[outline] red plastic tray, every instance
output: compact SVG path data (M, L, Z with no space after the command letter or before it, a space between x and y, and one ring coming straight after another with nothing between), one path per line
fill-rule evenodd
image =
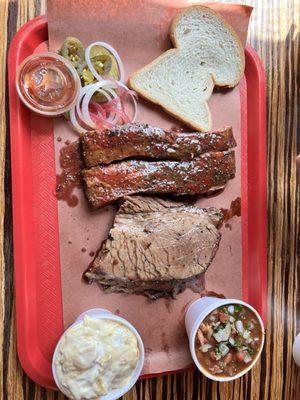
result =
M52 353L56 343L63 330L63 316L61 292L58 232L57 201L53 193L56 182L52 121L33 114L20 102L15 89L15 76L18 65L48 39L46 16L40 16L25 24L14 38L9 51L8 62L9 84L11 152L13 204L14 252L15 283L17 330L17 343L20 362L30 378L45 387L55 388L51 370ZM247 102L244 106L242 124L243 143L247 142L248 154L242 154L242 218L243 240L243 298L254 306L265 321L267 296L266 289L266 143L265 120L265 78L262 63L253 49L247 45L245 74L247 85Z

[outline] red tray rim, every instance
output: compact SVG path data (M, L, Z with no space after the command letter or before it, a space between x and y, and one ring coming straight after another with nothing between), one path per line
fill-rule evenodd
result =
M52 377L50 363L41 352L39 348L36 328L38 324L37 315L38 303L31 292L37 277L28 263L30 250L33 245L28 238L29 231L27 221L29 217L24 195L28 189L28 178L22 167L27 158L22 150L23 136L24 129L29 129L28 111L21 104L18 99L15 88L15 74L17 66L27 55L28 51L32 50L40 43L46 40L48 36L46 16L42 15L31 20L18 31L11 44L8 55L10 118L13 210L14 254L15 287L17 331L17 346L19 358L22 366L31 379L43 386L50 388L56 388ZM251 260L248 253L243 259L243 274L251 278L254 272L257 276L255 286L249 287L248 278L243 281L243 298L253 304L260 312L265 323L267 304L267 264L266 239L266 128L265 75L263 65L259 57L252 47L248 45L245 50L246 58L246 66L245 75L254 74L256 85L247 86L248 99L255 95L256 101L247 107L247 118L248 126L243 127L247 132L248 147L253 146L259 150L255 156L255 163L251 164L255 178L255 185L248 186L242 194L256 201L248 201L247 216L249 225L248 229L256 235L243 234L243 248L252 250ZM62 301L61 294L55 299L58 312L56 316L57 335L63 331ZM150 376L156 376L180 371L168 371ZM248 163L248 154L243 162ZM254 135L249 133L250 125ZM256 219L252 221L252 215L256 215Z

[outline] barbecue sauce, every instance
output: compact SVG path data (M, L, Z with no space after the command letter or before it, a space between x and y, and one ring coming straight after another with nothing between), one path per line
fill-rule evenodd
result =
M223 215L223 221L224 223L228 221L235 216L240 217L241 215L241 198L239 197L232 201L229 209L225 209L221 208L221 211Z
M80 148L80 144L78 140L69 144L63 147L60 151L59 160L62 172L57 175L56 195L58 199L66 202L68 206L73 207L77 206L79 201L77 196L72 191L77 187L82 187L81 168L82 170L83 164L81 159Z
M50 116L60 115L71 109L76 101L80 87L80 81L77 73L72 64L60 56L54 53L46 53L44 54L35 54L27 58L21 65L17 73L17 91L22 101L32 110L38 113Z

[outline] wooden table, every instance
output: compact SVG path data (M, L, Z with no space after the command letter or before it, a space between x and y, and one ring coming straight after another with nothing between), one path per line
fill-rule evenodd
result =
M295 400L300 398L300 371L292 361L292 345L296 332L300 329L299 306L297 311L299 271L297 272L297 236L299 224L299 188L297 205L296 175L297 117L297 77L299 82L299 40L300 6L299 0L249 0L243 2L255 6L250 26L249 40L264 61L267 75L267 83L268 165L268 287L269 305L266 344L261 360L251 374L233 383L220 385L210 382L195 372L180 374L139 382L133 390L123 398L127 400L137 399L142 400L227 399L236 399ZM0 291L1 295L0 320L0 342L2 351L0 357L0 373L1 399L23 400L38 400L63 399L63 396L35 385L23 372L17 358L15 331L13 285L12 226L10 179L8 106L6 84L6 61L7 49L15 32L30 19L45 12L45 0L0 0L0 32L1 37L0 56L1 61L0 92L1 121L0 132L0 155L1 169L0 192L0 241L2 250L0 256Z

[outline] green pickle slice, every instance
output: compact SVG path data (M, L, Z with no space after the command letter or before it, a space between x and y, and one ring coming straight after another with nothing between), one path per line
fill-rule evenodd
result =
M98 45L96 45L91 48L90 53L90 58L97 72L101 75L105 76L109 76L119 81L119 71L117 62L114 56L105 48Z
M70 60L73 64L76 69L80 64L84 62L85 59L84 48L81 42L81 41L76 38L72 37L67 37L64 41L60 50L59 49L59 54L63 56L65 58Z
M97 72L102 76L107 76L117 80L119 79L119 71L117 62L115 58L108 50L101 46L96 45L91 48L90 53L90 58L93 65ZM81 73L81 77L83 86L93 83L94 79L93 75L87 66L86 66ZM93 100L100 103L108 101L104 95L97 91L93 96Z
M60 50L59 49L59 54L72 62L80 77L82 86L86 86L97 81L88 67L85 58L85 50L80 40L74 37L67 37L64 41ZM118 81L120 77L118 64L114 56L105 48L95 44L90 51L90 57L91 61L99 75L110 77ZM101 92L96 92L93 96L93 100L100 103L108 100Z

